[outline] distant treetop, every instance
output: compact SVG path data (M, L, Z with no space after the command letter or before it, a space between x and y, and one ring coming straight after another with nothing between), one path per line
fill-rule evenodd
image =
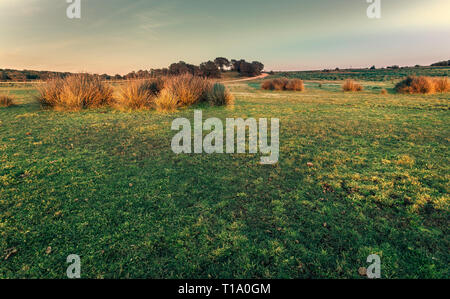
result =
M433 66L450 66L450 60L446 61L443 61L432 64L430 65Z

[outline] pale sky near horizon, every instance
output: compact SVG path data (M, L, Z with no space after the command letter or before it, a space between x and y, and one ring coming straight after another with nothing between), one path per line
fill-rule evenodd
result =
M167 67L170 63L180 61L196 64L222 56L230 58L262 61L266 66L266 70L306 70L313 69L401 65L428 65L434 62L450 59L450 0L381 0L382 19L369 19L366 14L368 3L364 0L225 0L81 0L81 19L68 19L66 15L67 0L0 0L0 68L4 68L123 74L134 70Z

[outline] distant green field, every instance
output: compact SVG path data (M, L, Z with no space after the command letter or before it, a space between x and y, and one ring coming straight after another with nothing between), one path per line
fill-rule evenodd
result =
M303 93L261 91L257 83L236 83L229 86L236 97L234 108L195 107L203 110L204 117L280 118L280 162L274 166L259 165L259 155L175 155L171 150L171 121L178 117L193 118L194 107L171 114L148 112L121 113L105 109L71 113L44 111L32 98L34 89L13 87L7 90L18 98L18 106L0 109L0 278L64 278L66 274L66 258L70 253L82 256L82 278L358 278L358 268L365 266L368 255L377 253L382 257L382 278L448 278L450 272L449 195L449 170L450 103L449 94L421 95L393 95L391 82L367 82L365 91L360 93L342 93L339 83L307 84ZM334 74L303 72L286 74L310 80L333 79ZM350 75L360 80L385 80L387 75L378 70L372 79L370 70ZM448 69L431 69L435 75L448 74ZM380 88L386 88L392 93L380 96ZM389 77L404 76L405 69ZM335 74L342 80L348 74Z
M374 70L366 69L360 69L321 71L284 72L278 72L273 75L277 77L299 78L305 80L343 80L351 78L352 79L366 81L388 81L400 79L411 75L418 76L450 76L450 67L406 67L408 68L390 69L378 69Z

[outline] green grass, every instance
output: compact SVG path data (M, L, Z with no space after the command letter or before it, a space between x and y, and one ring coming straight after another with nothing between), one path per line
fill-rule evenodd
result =
M299 78L305 80L343 80L350 79L366 81L383 81L398 80L408 76L450 76L450 67L404 67L406 68L394 69L375 69L377 70L363 69L336 70L326 71L311 71L289 72L278 72L273 75L275 77Z
M177 117L193 118L193 108L170 114L147 112L122 113L103 109L72 113L44 111L32 99L33 89L12 87L8 90L18 98L18 106L0 109L0 278L65 278L68 254L79 254L82 260L82 278L357 278L358 268L364 266L368 255L375 253L382 257L382 277L387 278L447 278L449 274L449 185L449 96L441 94L427 96L379 94L381 88L393 89L390 83L373 83L362 93L342 93L339 84L324 84L320 90L315 83L306 83L307 91L301 93L261 91L256 83L240 83L229 86L237 99L234 108L202 107L204 117L280 118L280 163L275 166L260 165L258 155L175 155L171 150L171 121ZM17 252L5 260L6 249L16 248Z

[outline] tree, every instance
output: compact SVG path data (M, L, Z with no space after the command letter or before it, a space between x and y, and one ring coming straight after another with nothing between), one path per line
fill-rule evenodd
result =
M252 63L254 70L254 74L256 75L260 75L264 69L264 64L261 64L263 63L257 61L253 61Z
M251 63L246 62L245 60L241 60L239 63L239 68L238 72L243 76L251 77L260 75L263 69L264 69L264 65L262 63L255 61Z
M172 75L179 75L187 73L189 73L189 69L186 63L182 61L179 61L181 62L171 64L169 67L169 74Z
M173 64L169 66L169 71L168 71L170 75L179 75L188 73L194 75L200 75L200 71L199 67L191 64L188 64L182 61L178 62L180 63L173 63Z
M245 60L238 60L232 59L231 62L231 66L233 71L241 72L240 71L240 64L243 62L245 62Z
M244 61L240 63L239 68L239 72L242 76L253 77L255 73L255 69L254 65L245 61Z
M209 62L205 62L200 65L200 70L202 75L209 78L220 78L221 76L220 70L219 69L217 65L212 61L207 61Z
M125 79L128 80L132 80L136 78L136 72L134 71L132 72L131 72L124 76Z
M235 71L239 72L242 76L250 76L248 77L256 76L260 75L264 68L264 64L261 64L263 63L256 61L252 61L254 62L250 63L242 59L240 60L236 60L232 59L231 62L232 70Z
M450 60L446 61L443 61L432 64L431 66L450 66Z
M1 81L5 81L10 80L10 78L6 72L5 71L1 71L3 72L0 72L0 79Z
M105 81L106 80L110 80L111 78L112 77L107 74L103 74L99 76L101 80Z
M215 59L214 62L217 66L218 67L219 67L221 71L224 71L224 68L230 66L230 62L227 58L221 57L219 57Z

